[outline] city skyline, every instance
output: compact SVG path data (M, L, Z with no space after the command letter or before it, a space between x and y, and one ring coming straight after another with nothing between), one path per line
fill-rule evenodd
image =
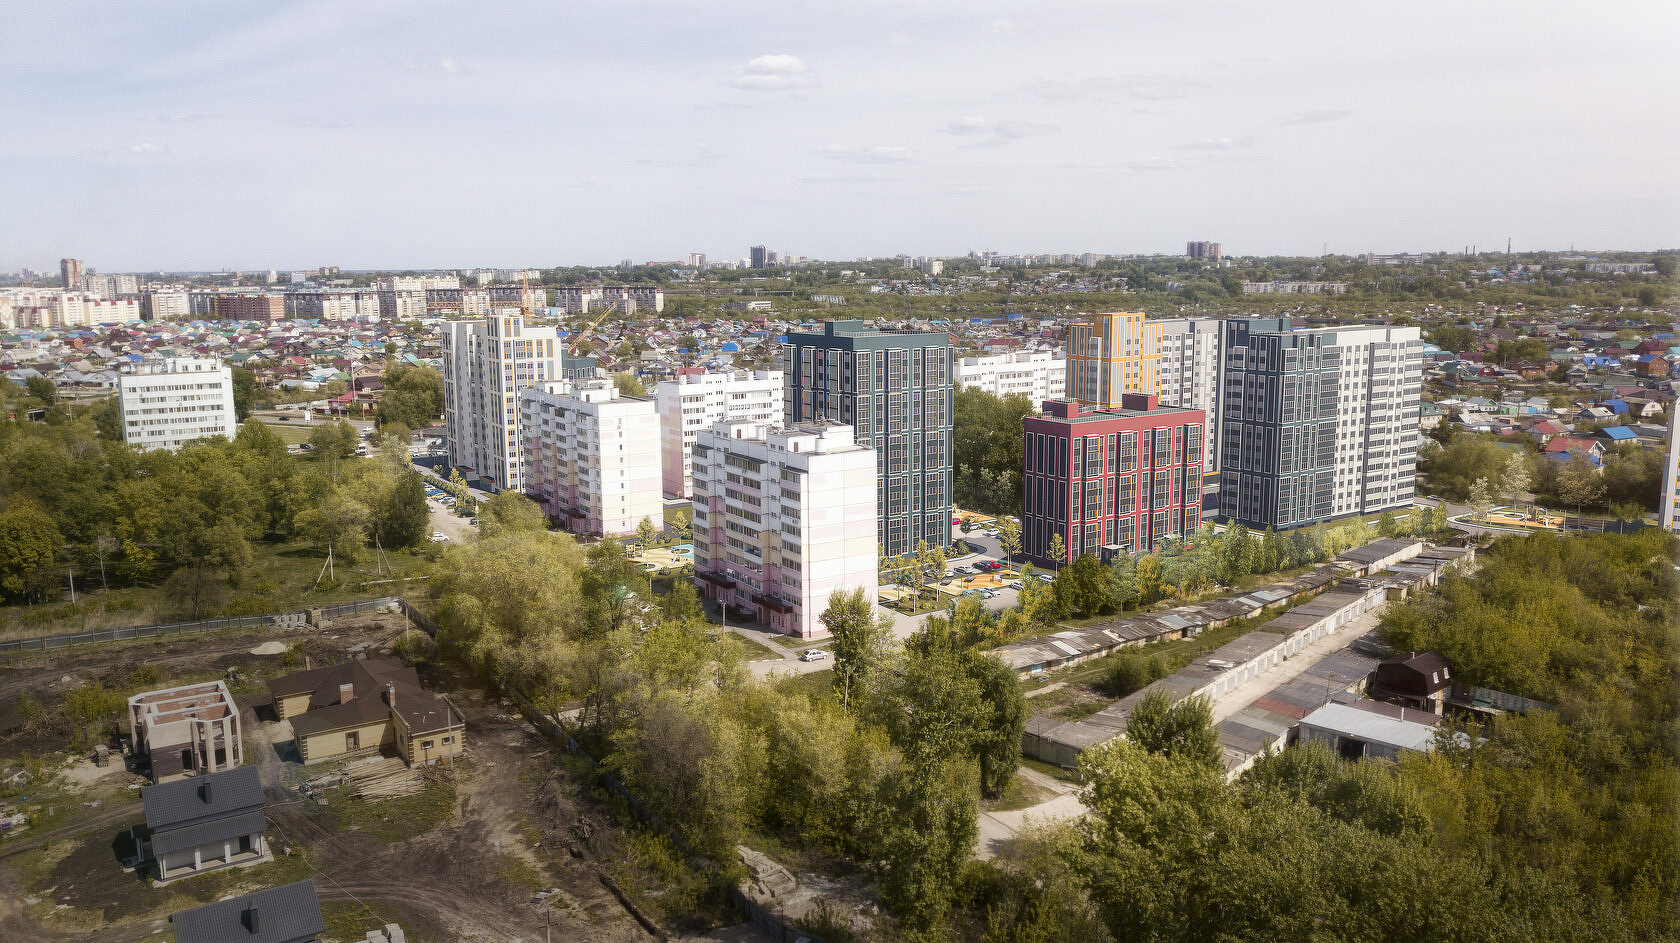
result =
M1305 255L1487 247L1657 249L1675 245L1680 194L1665 175L1680 132L1653 117L1680 107L1680 65L1670 53L1680 9L1630 0L1589 19L1561 3L1413 9L1411 15L1319 3L1289 13L1237 4L866 4L829 9L651 4L632 9L345 4L233 5L208 18L198 8L81 4L65 37L66 7L26 2L0 15L15 46L0 71L0 102L16 132L0 148L8 198L0 209L0 270L51 270L60 257L79 257L101 272L291 268L411 269L469 264L609 264L620 259L740 258L756 243L824 259L998 251L1178 253L1187 240L1216 240L1234 255Z

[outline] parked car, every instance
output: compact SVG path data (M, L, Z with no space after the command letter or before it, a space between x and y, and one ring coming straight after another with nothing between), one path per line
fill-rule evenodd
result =
M1046 573L1041 573L1036 575L1036 578L1042 582L1049 583L1053 583L1055 579L1054 575Z
M974 567L978 570L989 572L993 572L1003 569L1003 564L994 560L975 562Z
M443 533L435 530L428 539L432 542L444 542L448 540L448 536Z
M807 649L799 654L799 659L803 662L813 662L825 659L829 656L827 652L819 649Z

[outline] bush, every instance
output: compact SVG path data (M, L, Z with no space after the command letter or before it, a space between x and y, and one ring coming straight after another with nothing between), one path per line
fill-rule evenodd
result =
M1167 667L1160 655L1146 656L1140 653L1122 653L1115 655L1115 662L1104 681L1105 692L1115 697L1124 697L1167 675Z

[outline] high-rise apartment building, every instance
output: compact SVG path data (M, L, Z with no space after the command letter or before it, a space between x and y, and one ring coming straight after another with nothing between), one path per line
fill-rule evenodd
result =
M750 247L749 252L749 267L755 269L762 269L767 267L769 257L769 253L765 246L760 245Z
M660 485L659 429L655 403L649 398L622 396L611 379L600 378L571 381L555 381L524 390L518 397L520 449L523 457L523 491L566 529L581 535L605 536L634 533L644 519L662 527L663 504Z
M1665 451L1663 481L1659 504L1659 526L1673 532L1680 532L1680 408L1676 408L1676 404L1670 404L1670 419Z
M1023 419L1025 442L1022 548L1026 556L1042 565L1062 566L1086 554L1118 555L1153 551L1168 537L1188 535L1200 527L1205 427L1205 414L1200 410L1161 405L1157 396L1128 392L1115 407L1091 409L1069 400L1045 402L1043 415ZM1060 555L1051 553L1060 535Z
M958 387L974 387L997 396L1024 395L1036 403L1051 399L1060 399L1064 397L1067 368L1066 360L1046 351L1018 351L987 356L961 358L956 367L956 383Z
M213 295L214 317L218 320L273 322L285 319L285 300L283 295L275 293L229 293Z
M661 442L662 482L664 494L685 498L692 494L691 452L699 432L723 420L739 420L760 423L779 423L783 416L784 375L781 371L736 371L707 373L685 367L673 380L659 382L656 389Z
M1069 398L1086 405L1117 406L1121 395L1128 392L1157 393L1161 334L1159 322L1148 321L1143 313L1107 313L1094 316L1090 321L1070 324L1068 337L1066 393Z
M554 327L527 327L520 315L494 314L482 320L448 322L442 336L442 357L445 381L445 412L450 464L469 469L496 490L522 490L518 418L518 394L558 379L562 349Z
M1192 259L1205 259L1219 262L1222 256L1222 243L1203 241L1192 241L1187 243L1186 255Z
M217 436L232 438L237 430L231 369L217 359L171 358L137 365L133 372L119 376L119 400L124 441L146 450L178 448L191 441Z
M843 422L854 427L856 443L874 449L878 470L879 543L890 556L913 552L922 540L931 547L949 545L952 504L952 351L947 334L875 330L853 320L826 322L823 333L791 333L783 347L785 427L822 420Z
M480 290L455 288L434 288L425 290L427 310L434 315L449 314L464 318L488 315L493 308L488 291Z
M729 612L752 618L782 633L807 638L828 634L819 619L833 593L862 587L872 600L878 586L877 509L877 463L873 452L856 444L851 426L834 422L815 422L782 429L755 422L725 421L700 432L694 448L694 546L696 579L707 599L725 604Z
M1288 319L1229 319L1223 326L1220 419L1220 514L1254 528L1302 526L1344 515L1371 513L1410 505L1414 495L1416 440L1422 377L1422 343L1418 328L1348 327L1293 330Z
M0 305L0 323L8 327L27 328L58 328L131 323L141 320L142 312L138 298L104 299L77 291L25 288L0 290L5 300Z
M379 316L382 321L419 321L427 316L426 294L422 288L381 290L377 293Z
M142 317L152 321L185 320L191 318L191 308L188 293L180 290L158 290L145 292L142 296Z
M73 258L62 258L60 263L61 269L61 288L78 291L82 290L85 275L83 264L80 260Z
M1162 320L1158 322L1160 333L1160 363L1158 375L1158 394L1163 404L1203 410L1207 415L1206 467L1210 472L1218 469L1217 443L1219 432L1220 349L1223 321L1215 318Z

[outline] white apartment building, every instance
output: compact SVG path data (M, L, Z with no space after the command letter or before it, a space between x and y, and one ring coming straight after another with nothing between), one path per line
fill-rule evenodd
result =
M650 309L655 313L663 312L664 305L664 293L662 289L650 286L613 286L597 287L563 286L555 289L555 306L567 313L589 313L606 309L617 309L629 314Z
M188 293L184 291L149 291L142 296L143 315L150 320L188 320L191 316L191 306Z
M960 387L975 387L997 396L1020 394L1028 396L1036 406L1046 400L1064 398L1066 385L1066 360L1055 353L1047 351L1019 351L993 355L961 358L956 365L956 385Z
M1171 319L1159 321L1161 353L1158 374L1158 388L1161 404L1201 409L1206 412L1205 466L1210 472L1218 468L1220 334L1222 321L1213 318Z
M185 443L214 436L233 437L237 430L231 370L218 359L171 358L137 365L134 371L119 376L119 397L124 441L146 450L177 449Z
M1671 404L1669 428L1666 443L1663 482L1660 497L1658 526L1673 532L1680 533L1680 411Z
M394 276L377 280L375 286L378 291L423 291L435 289L461 289L460 278L455 275L427 275L425 276Z
M76 290L26 288L3 291L6 302L0 304L0 317L7 328L50 328L81 327L112 323L133 323L141 320L140 302L137 298L105 299Z
M757 620L776 631L807 639L829 634L819 619L833 593L862 587L872 600L879 584L877 530L877 464L875 452L855 442L852 426L830 421L802 423L786 429L754 422L723 421L698 434L693 458L695 574L705 598L727 606L726 617Z
M676 379L660 382L656 388L661 440L662 481L664 493L678 498L692 495L691 451L699 432L725 419L764 423L780 421L783 413L784 373L776 371L735 371L704 373L679 373Z
M553 327L526 327L522 315L497 313L480 320L446 322L442 337L442 359L445 379L445 415L450 463L470 470L496 490L522 490L518 413L518 394L559 379L563 349Z
M525 493L545 509L549 516L573 533L600 536L633 534L645 518L663 527L663 502L660 483L660 444L656 404L649 398L622 396L611 379L601 378L551 382L523 392L518 399Z

